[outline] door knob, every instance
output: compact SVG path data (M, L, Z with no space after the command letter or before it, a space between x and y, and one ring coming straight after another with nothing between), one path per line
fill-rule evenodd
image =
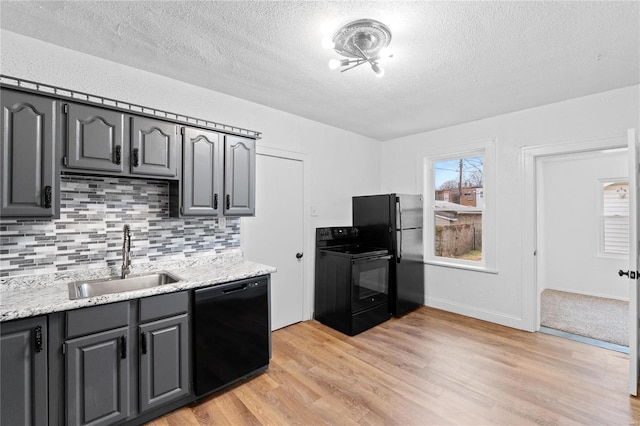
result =
M303 257L303 253L299 252L296 255L296 259L301 259Z
M619 269L618 274L621 278L624 275L629 276L629 271L626 271L626 272L622 270L620 270Z

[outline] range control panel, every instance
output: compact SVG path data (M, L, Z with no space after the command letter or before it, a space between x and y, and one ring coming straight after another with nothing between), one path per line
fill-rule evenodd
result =
M358 228L352 227L327 227L323 228L316 228L316 241L350 240L358 238L359 232Z

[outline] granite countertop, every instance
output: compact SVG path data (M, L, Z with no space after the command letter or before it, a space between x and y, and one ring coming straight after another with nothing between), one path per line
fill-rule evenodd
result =
M165 271L182 278L180 282L139 290L129 291L74 300L69 299L68 284L75 281L100 279L120 275L119 268L115 267L51 273L47 274L0 278L0 322L97 305L214 285L277 272L275 267L260 264L245 260L241 252L231 252L218 255L210 255L177 260L152 262L131 265L131 275Z

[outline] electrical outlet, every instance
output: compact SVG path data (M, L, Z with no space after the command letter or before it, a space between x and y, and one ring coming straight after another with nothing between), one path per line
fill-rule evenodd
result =
M318 207L314 205L312 205L310 209L310 213L312 217L317 217L318 215Z
M218 227L221 228L226 228L226 219L225 217L221 217L219 218L218 219Z

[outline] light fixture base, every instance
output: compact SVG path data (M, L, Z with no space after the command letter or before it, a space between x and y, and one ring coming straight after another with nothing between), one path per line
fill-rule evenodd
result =
M362 54L359 50L365 53L367 57L371 58L376 57L381 49L389 45L391 38L391 33L388 27L381 22L371 19L361 19L348 23L337 30L332 39L335 44L334 48L336 52L346 57L355 58L361 58Z

